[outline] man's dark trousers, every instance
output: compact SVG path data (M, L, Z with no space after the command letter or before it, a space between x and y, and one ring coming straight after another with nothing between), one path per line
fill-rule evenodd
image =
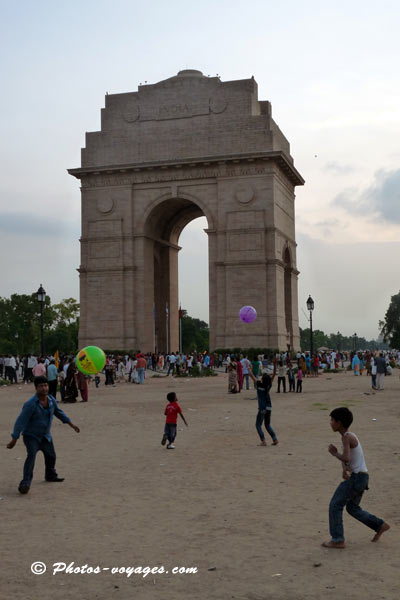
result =
M49 383L49 395L54 396L52 397L56 398L57 390L57 379L53 380L50 380Z
M35 463L36 455L39 450L43 451L45 462L45 478L48 482L57 478L57 473L55 469L56 455L53 442L48 440L45 436L40 441L32 436L27 435L23 435L23 440L27 450L27 457L24 464L23 479L20 484L30 486L33 478L33 472Z

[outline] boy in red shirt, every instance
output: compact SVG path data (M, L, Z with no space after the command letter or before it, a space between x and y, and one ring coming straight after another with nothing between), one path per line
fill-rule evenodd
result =
M173 443L176 437L177 423L177 418L179 413L186 426L188 425L183 414L180 406L177 401L176 392L171 392L167 394L168 404L165 409L164 413L166 416L166 422L163 436L161 444L165 446L167 439L168 441L167 449L174 449L175 447Z

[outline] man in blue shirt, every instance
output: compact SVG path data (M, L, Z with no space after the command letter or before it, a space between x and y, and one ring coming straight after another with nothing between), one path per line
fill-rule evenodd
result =
M50 359L50 363L47 367L47 377L49 385L49 395L53 396L56 400L57 388L57 368L55 363L55 359Z
M37 452L41 450L44 454L45 464L45 480L51 482L63 482L64 478L59 478L55 469L56 455L52 439L51 430L52 421L54 415L79 433L79 429L58 406L54 397L49 394L49 386L47 378L42 375L34 379L36 394L24 404L23 408L15 423L13 433L11 434L12 440L8 443L7 448L12 450L22 432L23 440L27 450L27 457L24 464L23 477L18 489L21 494L28 494L33 477L33 471Z

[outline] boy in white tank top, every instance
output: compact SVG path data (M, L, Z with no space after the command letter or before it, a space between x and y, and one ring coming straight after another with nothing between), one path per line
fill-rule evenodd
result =
M391 527L381 519L361 509L360 502L364 491L368 489L368 483L369 477L361 445L356 435L348 430L354 418L351 411L344 407L333 410L330 414L332 430L341 434L343 450L341 454L334 445L330 444L328 450L332 456L341 461L343 481L336 490L331 500L329 508L329 523L331 540L322 544L324 547L341 549L345 548L343 525L343 508L346 507L347 512L352 516L375 531L375 535L371 541L375 542Z

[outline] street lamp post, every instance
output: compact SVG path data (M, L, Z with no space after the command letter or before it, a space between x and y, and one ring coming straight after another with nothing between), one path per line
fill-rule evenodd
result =
M314 302L310 294L306 304L310 314L310 356L314 355L313 354L313 338L312 319L312 312L314 309Z
M36 293L37 299L40 304L40 321L41 343L41 356L44 357L44 335L43 314L43 310L46 297L46 293L44 289L40 283L40 286Z
M357 340L357 335L355 332L353 336L354 340L354 352L356 352Z

